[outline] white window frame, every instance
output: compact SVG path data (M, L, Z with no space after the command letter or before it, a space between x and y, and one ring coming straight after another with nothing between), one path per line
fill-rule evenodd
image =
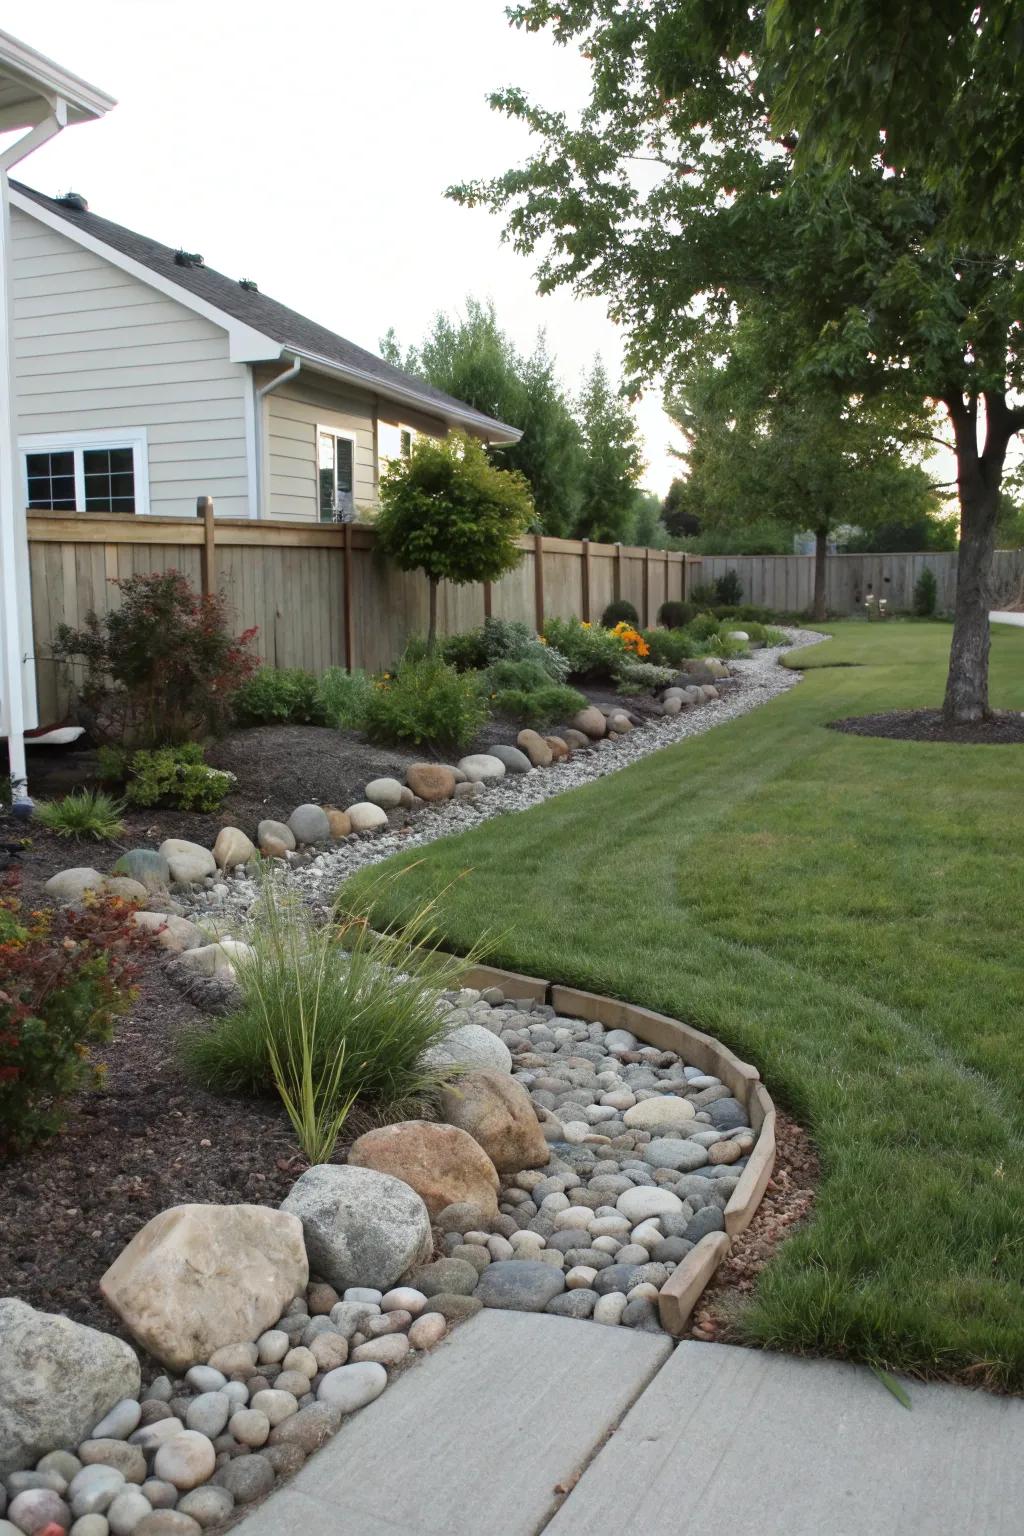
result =
M85 488L82 450L99 448L114 449L131 449L133 456L133 469L135 489L135 509L134 516L151 514L147 428L133 427L123 429L102 429L65 433L26 434L19 437L18 444L21 466L22 493L26 509L29 503L27 464L27 454L41 452L74 452L76 512L85 513ZM95 512L89 516L113 515Z
M357 435L354 431L319 422L316 426L315 448L316 490L315 513L317 521L321 521L320 492L320 472L319 449L321 434L349 441L352 449L352 517L349 521L354 521L356 517L356 453L358 441Z
M401 441L403 434L408 434L410 443L410 453L420 433L413 427L401 420L391 420L383 418L378 418L378 440L380 433L380 428L384 427L396 432L398 440L398 451L394 453L388 453L378 450L378 466L385 466L390 463L403 461L407 456L401 452Z

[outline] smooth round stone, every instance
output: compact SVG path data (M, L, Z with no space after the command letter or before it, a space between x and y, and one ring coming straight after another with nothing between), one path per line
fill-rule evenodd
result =
M141 1416L141 1405L136 1399L126 1398L119 1401L93 1429L90 1438L94 1439L109 1438L125 1440L138 1426Z
M32 1470L10 1472L6 1480L6 1490L11 1499L19 1493L32 1489L45 1489L63 1496L68 1486L68 1480L58 1473Z
M272 1428L298 1411L298 1400L291 1392L279 1389L268 1389L257 1392L251 1399L250 1407L266 1416Z
M417 1269L412 1277L416 1280L418 1289L429 1298L437 1294L473 1294L478 1284L479 1272L474 1265L463 1259L443 1258Z
M362 801L350 805L347 809L347 813L352 830L356 832L374 831L387 826L387 813L380 807L369 801Z
M258 1359L261 1364L277 1364L281 1362L291 1347L288 1333L275 1329L264 1332L257 1340Z
M245 1382L235 1381L229 1381L221 1391L223 1395L227 1397L232 1406L232 1413L237 1407L247 1403L250 1395L249 1387Z
M380 1308L376 1303L354 1303L341 1301L332 1309L330 1315L331 1328L345 1339L350 1338L361 1326L368 1317L379 1314ZM326 1333L321 1333L317 1337L331 1337ZM313 1349L313 1342L309 1345Z
M36 1464L36 1470L40 1472L55 1472L64 1479L67 1485L82 1468L82 1464L78 1457L70 1452L62 1450L56 1450L46 1454L39 1459Z
M194 1490L184 1495L178 1506L179 1512L192 1517L203 1529L221 1522L229 1516L234 1508L235 1500L232 1492L226 1487L211 1484Z
M565 1275L565 1284L567 1289L591 1289L598 1273L597 1269L584 1265L574 1265Z
M110 1527L105 1515L98 1513L85 1515L74 1521L70 1529L70 1536L109 1536Z
M300 1346L290 1350L282 1362L284 1372L301 1374L308 1378L312 1378L317 1372L318 1367L316 1359L310 1347Z
M540 1209L549 1213L554 1217L569 1210L571 1203L566 1194L562 1190L544 1195L540 1204Z
M229 1377L237 1373L246 1371L255 1366L258 1358L257 1344L249 1342L224 1345L212 1354L208 1362L208 1366L215 1369ZM154 1395L151 1390L149 1396Z
M503 764L507 773L525 773L530 771L532 765L528 756L517 748L507 745L496 745L491 747L489 755L498 758Z
M317 1449L339 1429L343 1416L341 1410L333 1404L326 1402L315 1402L301 1409L299 1413L274 1428L264 1455L278 1471L289 1462L294 1463L294 1457L280 1448L287 1446L307 1456Z
M145 1393L145 1399L169 1402L173 1394L173 1386L170 1380L165 1374L154 1379Z
M356 1348L353 1352L352 1358L355 1363L378 1362L389 1367L393 1367L401 1363L409 1353L410 1345L408 1338L404 1333L393 1333L386 1336L369 1340Z
M343 1298L344 1302L352 1302L372 1304L379 1308L383 1298L383 1292L369 1287L350 1287L344 1291Z
M631 1232L630 1241L634 1244L639 1244L648 1249L663 1238L664 1234L660 1225L660 1218L652 1218L636 1226Z
M649 1218L681 1211L683 1202L670 1190L654 1187L635 1187L620 1194L616 1203L617 1209L633 1226Z
M655 1138L643 1148L644 1161L657 1168L674 1170L683 1173L690 1173L708 1163L709 1159L708 1150L689 1139L683 1140L664 1138Z
M315 844L330 841L330 824L324 811L318 804L306 803L296 808L288 818L287 825L298 843Z
M202 1393L190 1402L186 1415L186 1424L188 1429L198 1431L212 1440L222 1432L231 1414L231 1400L223 1391Z
M141 1484L146 1475L145 1457L138 1444L106 1438L98 1440L89 1440L82 1442L78 1449L78 1454L84 1465L101 1465L115 1468L122 1473L126 1481ZM135 1431L136 1436L141 1432Z
M491 1264L481 1276L475 1294L484 1305L502 1309L542 1312L550 1300L565 1289L564 1276L554 1263L525 1260L513 1260ZM556 1251L550 1256L559 1262L561 1257Z
M366 784L364 792L366 800L386 810L398 808L402 803L402 784L396 779L389 777L381 777L370 781Z
M649 1251L644 1245L631 1243L622 1247L616 1255L616 1264L624 1264L639 1265L647 1262L649 1257Z
M408 1336L409 1344L413 1349L423 1351L431 1349L444 1338L447 1328L446 1320L437 1312L425 1314L415 1319L409 1330Z
M245 1505L253 1502L268 1492L275 1482L274 1468L262 1454L257 1453L250 1456L233 1459L225 1464L216 1474L217 1487L230 1492L235 1503Z
M195 1431L186 1429L180 1434L160 1447L156 1453L153 1469L156 1476L171 1483L180 1490L187 1491L208 1480L215 1470L216 1456L212 1442L206 1436Z
M594 1218L593 1211L587 1206L571 1206L556 1212L554 1223L556 1231L581 1228L588 1231Z
M114 1499L105 1513L112 1536L129 1536L144 1517L152 1512L152 1507L138 1488L124 1488Z
M450 1322L458 1322L475 1315L482 1310L483 1304L476 1296L467 1296L451 1293L441 1293L429 1299L429 1313L437 1313Z
M635 1051L638 1046L637 1038L631 1032L621 1029L612 1029L605 1034L603 1043L607 1051L613 1054L627 1053Z
M592 1314L594 1321L606 1325L619 1325L627 1304L627 1295L623 1292L612 1292L607 1294L599 1296Z
M72 1480L66 1491L66 1496L75 1515L80 1516L92 1513L103 1513L116 1495L125 1485L125 1477L118 1469L98 1464L94 1464L83 1468Z
M578 1288L554 1297L545 1309L545 1313L577 1319L586 1319L591 1317L598 1299L596 1292L590 1289Z
M348 1341L339 1334L331 1332L318 1335L309 1347L317 1365L317 1370L325 1372L335 1369L347 1362L349 1350Z
M185 1374L185 1382L197 1392L216 1391L225 1385L227 1378L222 1372L209 1366L198 1365L190 1368Z
M184 1428L183 1423L176 1415L147 1424L135 1431L130 1442L144 1452L150 1452L182 1432Z
M491 754L471 754L461 759L457 765L470 783L493 783L505 776L507 766L499 759Z
M141 1490L153 1509L173 1508L178 1500L178 1490L171 1484L163 1480L155 1478L149 1478L142 1486Z
M176 1510L164 1509L154 1512L143 1519L136 1528L135 1536L201 1536L202 1527L191 1517Z
M623 1245L620 1239L612 1236L599 1236L591 1239L592 1249L613 1256Z
M279 1478L289 1477L300 1470L306 1459L306 1452L299 1445L282 1442L277 1444L268 1444L262 1449L261 1453L274 1469ZM296 1415L294 1419L286 1421L282 1429L299 1424L300 1415ZM326 1406L313 1404L317 1410ZM301 1409L301 1414L308 1411Z
M308 1286L306 1296L310 1316L324 1315L329 1314L331 1309L340 1299L338 1292L330 1285L324 1282L314 1282Z
M516 1253L525 1256L537 1253L546 1246L546 1240L538 1233L526 1229L515 1232L509 1240Z
M385 1313L398 1310L405 1311L416 1317L425 1310L428 1299L425 1294L413 1287L404 1286L394 1288L383 1295L380 1302L381 1311Z
M498 1234L494 1234L487 1239L487 1251L493 1261L501 1261L511 1259L515 1252L509 1240Z
M17 1495L11 1502L7 1511L10 1523L19 1531L29 1536L36 1536L52 1523L65 1530L71 1525L72 1513L68 1505L60 1495L49 1489L29 1489Z
M628 1300L621 1318L622 1326L648 1332L662 1332L656 1301L647 1296L639 1296Z
M413 1320L411 1314L405 1311L394 1311L370 1319L363 1331L366 1336L372 1339L406 1331Z
M384 1366L376 1361L364 1361L346 1365L325 1374L317 1390L317 1397L320 1402L332 1405L345 1413L351 1413L373 1401L385 1390L388 1378Z
M593 1286L601 1296L617 1291L627 1292L643 1276L638 1276L640 1265L615 1263L599 1271Z
M644 1099L624 1111L622 1119L629 1130L643 1130L658 1134L670 1131L684 1131L692 1126L696 1114L693 1105L688 1101L675 1095L667 1094Z
M632 1301L642 1297L656 1301L659 1293L657 1286L648 1281L632 1286L627 1295L627 1301Z
M244 1408L235 1413L229 1421L228 1428L229 1432L240 1444L255 1448L263 1445L267 1440L272 1426L267 1415L258 1409Z
M274 1390L289 1393L297 1399L302 1397L309 1389L310 1378L300 1371L282 1371L276 1377L274 1381Z
M589 1226L589 1231L592 1239L610 1237L621 1239L630 1233L631 1226L629 1220L624 1216L616 1214L611 1216L594 1216Z

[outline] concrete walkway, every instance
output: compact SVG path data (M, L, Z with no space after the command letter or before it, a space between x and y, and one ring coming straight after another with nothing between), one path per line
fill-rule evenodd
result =
M669 1338L543 1315L485 1311L459 1327L435 1353L407 1369L376 1402L355 1416L292 1480L243 1521L243 1536L540 1536L709 1536L863 1536L867 1530L895 1536L1018 1536L1024 1528L1024 1402L948 1387L907 1384L914 1406L909 1412L866 1369L690 1341L673 1349Z

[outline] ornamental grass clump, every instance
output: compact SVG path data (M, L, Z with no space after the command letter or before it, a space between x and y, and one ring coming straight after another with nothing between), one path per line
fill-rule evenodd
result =
M74 791L61 799L41 804L35 808L35 820L59 837L80 839L89 838L99 841L110 841L121 835L125 830L122 818L126 804L103 791L82 790Z
M446 1030L442 993L457 984L469 962L439 953L433 923L433 901L420 906L397 929L376 933L361 913L340 913L329 923L318 923L308 906L271 877L266 877L247 938L253 953L235 963L241 998L235 1011L186 1037L182 1052L187 1070L203 1086L216 1092L261 1096L278 1093L304 1153L311 1163L329 1160L348 1113L357 1100L380 1109L428 1100L450 1076L452 1070L423 1064L424 1053L440 1042Z

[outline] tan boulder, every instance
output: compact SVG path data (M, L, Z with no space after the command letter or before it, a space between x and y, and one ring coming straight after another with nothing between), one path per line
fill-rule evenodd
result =
M573 750L590 747L590 738L581 731L568 727L561 734L563 739Z
M335 840L339 841L347 837L352 831L351 819L346 811L330 806L324 807L328 820L331 836Z
M544 1167L549 1159L549 1148L527 1090L507 1073L491 1069L482 1069L459 1077L443 1090L441 1101L443 1114L449 1124L467 1132L480 1144L500 1174L514 1174L529 1168Z
M553 755L551 747L539 733L528 728L519 732L517 739L517 746L525 753L534 767L546 767L551 765Z
M544 739L552 754L553 760L559 761L568 759L571 754L567 742L561 737L557 735L548 735Z
M238 828L231 826L225 826L219 831L212 850L215 861L219 868L226 870L246 864L256 857L256 848L247 835Z
M179 953L201 946L204 942L204 934L195 924L181 916L147 910L133 913L133 921L136 926L149 932L163 948L175 953Z
M274 837L270 834L265 834L260 845L261 851L265 857L282 859L286 858L289 851L291 851L283 841Z
M432 1218L448 1205L463 1202L475 1204L491 1217L497 1216L498 1175L493 1163L473 1136L458 1127L419 1120L412 1120L371 1131L358 1138L349 1152L349 1164L374 1169L402 1180L420 1195Z
M128 902L145 902L148 898L149 893L146 886L133 878L122 876L106 876L104 882L104 894L116 897Z
M305 1288L309 1276L301 1221L287 1212L254 1205L191 1205L174 1206L149 1220L100 1279L101 1294L139 1342L165 1364L179 1371L206 1360L224 1345L255 1339L281 1316L288 1302Z
M607 723L604 716L599 709L593 706L588 706L576 713L571 722L572 727L586 735L591 740L603 738L606 733Z
M406 774L406 784L413 794L425 801L434 802L453 798L457 781L452 769L440 764L418 763L410 766Z

